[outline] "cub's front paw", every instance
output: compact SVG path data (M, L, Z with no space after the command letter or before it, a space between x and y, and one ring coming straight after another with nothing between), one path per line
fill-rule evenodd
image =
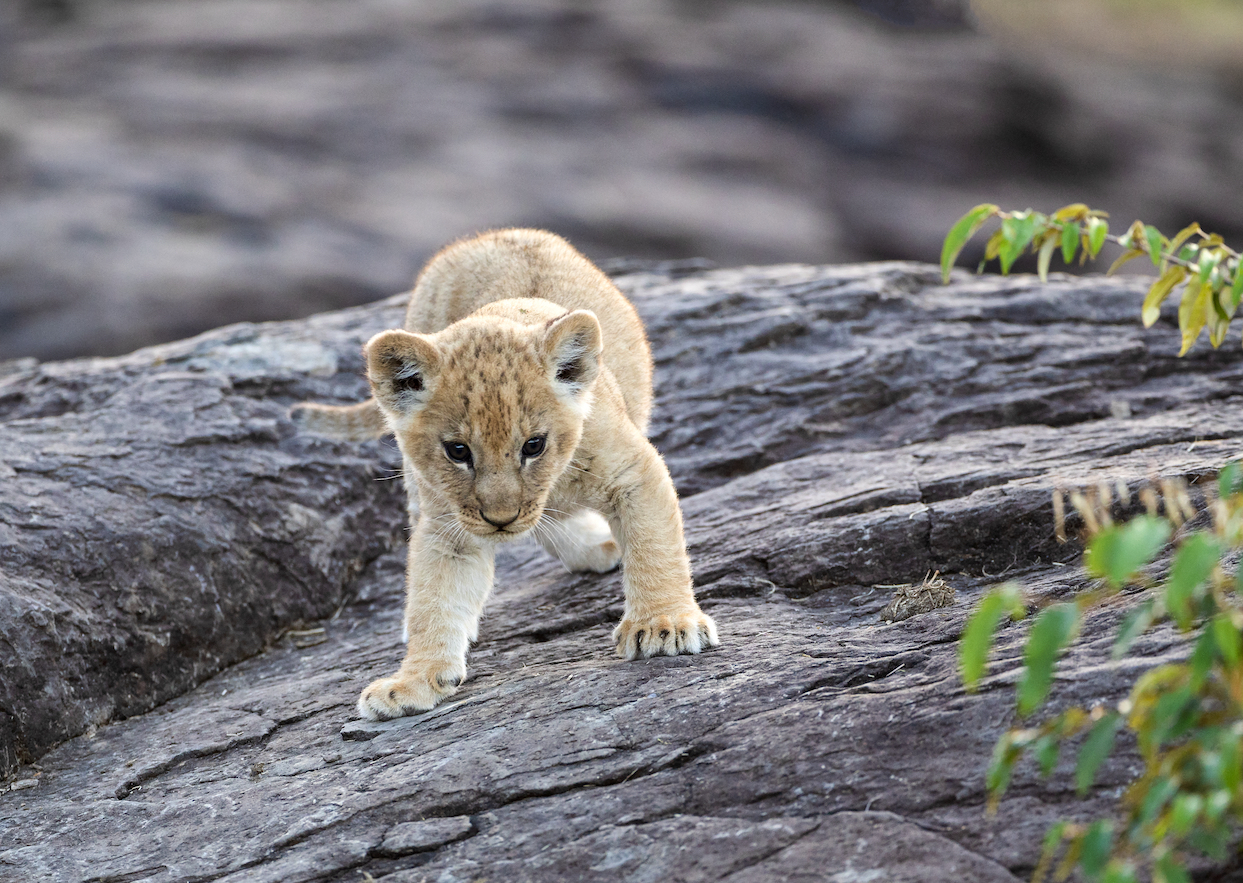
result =
M671 613L651 615L637 614L626 616L613 632L618 655L630 660L658 655L677 655L683 653L697 653L705 648L719 645L715 624L712 619L692 603L691 607Z
M356 706L361 717L373 720L387 720L429 710L441 701L455 692L465 676L465 665L444 662L437 664L403 665L396 675L375 680L362 693Z

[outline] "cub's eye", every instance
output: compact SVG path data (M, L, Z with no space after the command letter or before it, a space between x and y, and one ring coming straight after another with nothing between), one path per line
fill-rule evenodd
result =
M459 442L444 442L444 448L445 452L449 459L458 463L471 463L471 452L468 446Z
M545 437L537 436L527 440L522 447L521 452L522 456L528 458L534 458L542 454L545 448Z

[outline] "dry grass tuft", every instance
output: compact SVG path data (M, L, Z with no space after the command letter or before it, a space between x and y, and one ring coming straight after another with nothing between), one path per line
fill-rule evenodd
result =
M921 585L905 584L876 587L896 590L893 599L880 613L880 620L888 622L894 622L904 620L912 616L952 605L955 599L955 590L943 580L938 572L926 576Z

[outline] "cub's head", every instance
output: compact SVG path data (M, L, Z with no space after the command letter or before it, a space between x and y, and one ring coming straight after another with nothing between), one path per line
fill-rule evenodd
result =
M602 350L601 328L593 312L578 310L529 325L496 315L472 315L431 336L396 330L379 333L365 347L368 376L374 394L396 436L403 454L435 496L472 535L501 539L523 533L539 522L550 490L572 459L590 408Z

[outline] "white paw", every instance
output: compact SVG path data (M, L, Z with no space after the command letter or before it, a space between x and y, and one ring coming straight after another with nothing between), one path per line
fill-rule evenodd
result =
M616 628L613 635L618 655L629 660L660 655L676 655L684 653L696 653L720 643L713 620L692 602L690 606L672 613L652 615L635 614L626 616Z
M571 572L590 572L603 573L615 569L621 561L621 551L612 534L607 522L601 514L593 510L584 509L567 518L548 524L540 537L541 544Z
M456 691L465 677L465 664L447 661L436 663L404 664L396 675L373 681L361 694L357 704L358 713L364 718L372 720L388 720L429 710Z
M565 562L568 569L572 572L586 572L605 573L613 570L619 565L621 558L621 551L616 542L611 538L606 541L582 550L572 566L569 562Z

